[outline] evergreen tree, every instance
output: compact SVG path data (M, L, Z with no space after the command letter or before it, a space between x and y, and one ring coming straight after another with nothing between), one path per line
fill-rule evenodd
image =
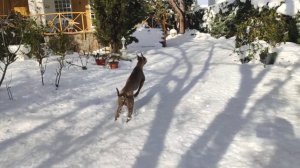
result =
M112 48L112 52L118 52L121 47L121 39L123 36L127 39L126 43L128 44L134 41L137 42L138 40L130 35L135 31L135 26L146 18L147 14L147 4L145 0L95 0L94 5L96 16L96 35L99 41L103 45L110 45Z

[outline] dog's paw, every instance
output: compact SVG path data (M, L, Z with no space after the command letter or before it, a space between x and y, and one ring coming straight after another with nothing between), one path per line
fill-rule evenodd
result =
M131 119L132 118L127 118L126 123L128 123Z

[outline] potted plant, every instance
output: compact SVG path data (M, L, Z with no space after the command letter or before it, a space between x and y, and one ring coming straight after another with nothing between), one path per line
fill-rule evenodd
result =
M117 69L119 64L120 57L121 55L117 53L112 53L110 57L109 58L108 62L110 69Z
M94 55L95 61L97 65L104 65L102 66L106 65L106 60L108 56L108 54L102 54L96 53L98 54Z

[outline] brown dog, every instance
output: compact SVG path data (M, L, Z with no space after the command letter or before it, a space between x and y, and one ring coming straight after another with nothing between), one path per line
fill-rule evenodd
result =
M117 120L121 112L122 108L123 105L127 106L128 110L128 113L127 122L131 120L131 116L133 112L134 102L134 97L137 97L144 83L145 79L145 77L143 71L143 66L147 63L147 59L141 53L141 56L137 56L138 61L136 65L128 79L124 87L121 91L120 93L116 87L118 98L118 107L115 116L115 121ZM134 91L137 90L137 91L134 95Z

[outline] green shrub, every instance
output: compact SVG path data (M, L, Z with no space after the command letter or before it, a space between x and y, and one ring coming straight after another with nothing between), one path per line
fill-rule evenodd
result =
M277 14L275 10L276 9L268 9L264 8L262 12L257 16L253 16L248 18L247 20L239 24L237 28L236 39L236 47L239 47L243 45L248 44L255 41L256 39L263 40L267 42L271 45L274 46L278 43L287 41L288 37L287 36L287 26L285 22L283 22L282 16L278 15Z
M53 36L49 38L49 47L54 53L59 55L63 57L65 57L67 51L71 50L73 46L73 41L69 35L61 33L58 34Z
M262 40L266 41L272 48L279 43L284 42L288 40L288 26L285 21L285 17L276 13L276 8L268 9L269 8L264 8L255 15L251 16L247 18L245 16L245 21L240 23L237 27L236 40L235 47L239 48L243 46L249 46L253 45L255 41ZM259 51L262 58L268 50L261 50L263 46L259 46L255 48L249 47L252 52L248 52L246 56L249 56L249 58L254 58L254 54L255 56ZM245 54L240 50L238 50L238 54ZM264 58L262 63L266 63ZM252 54L253 55L249 55L249 53Z
M300 16L296 16L296 18L289 16L284 16L286 24L287 24L288 34L288 41L291 42L298 43L298 44L300 43L300 39L299 34L297 27L297 20L296 22L297 17L298 17Z
M141 0L99 0L94 2L94 10L96 18L95 20L96 30L96 36L98 40L101 44L106 46L110 45L112 48L112 52L119 52L119 50L122 46L121 39L123 36L127 39L126 44L130 43L138 40L134 37L130 35L136 30L135 26L142 21L147 17L146 9L146 5L145 1Z

